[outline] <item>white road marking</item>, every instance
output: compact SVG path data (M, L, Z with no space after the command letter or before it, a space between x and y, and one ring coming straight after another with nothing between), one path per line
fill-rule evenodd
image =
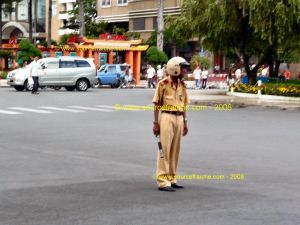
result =
M114 106L104 105L95 105L95 107L106 108L115 110L114 109L116 108Z
M62 111L69 112L78 113L87 112L85 111L73 109L62 108L56 107L44 106L43 106L39 107L39 108L51 110Z
M50 114L54 112L44 110L40 110L28 108L20 107L9 107L9 109L22 111L31 112L45 114Z
M103 109L91 107L76 106L69 106L67 107L78 109L87 110L96 111L109 112L113 112L114 110L107 109Z
M5 110L0 110L0 113L4 114L8 114L12 115L23 114L21 112L17 112Z

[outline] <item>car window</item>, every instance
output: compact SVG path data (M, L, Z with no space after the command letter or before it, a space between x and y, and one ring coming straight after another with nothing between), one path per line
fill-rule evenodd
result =
M45 63L45 64L48 70L49 69L55 69L59 68L59 64L58 61L53 61L49 62Z
M115 66L108 66L107 72L112 73L116 73L117 71Z
M81 60L76 60L76 63L77 67L91 67L91 66L87 61Z
M127 69L127 65L122 65L120 66L121 70L121 71L125 71Z
M60 68L72 68L76 67L75 62L73 61L61 61L60 64Z
M99 70L99 72L105 72L103 71L107 68L106 67L105 65L102 65Z

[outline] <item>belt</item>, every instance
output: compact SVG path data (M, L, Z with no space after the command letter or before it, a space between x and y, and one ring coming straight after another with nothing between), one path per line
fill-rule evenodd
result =
M172 114L178 116L182 116L183 114L183 112L177 111L161 111L164 113Z

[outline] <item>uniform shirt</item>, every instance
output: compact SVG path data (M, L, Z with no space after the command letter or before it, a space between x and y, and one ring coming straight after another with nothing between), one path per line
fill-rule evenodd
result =
M150 67L147 71L147 78L149 79L154 77L156 71L155 70L153 67Z
M31 64L31 76L39 76L39 70L41 69L41 65L35 61L34 60Z
M177 89L176 88L172 81L170 77L169 77L162 79L158 84L152 102L162 107L159 109L162 111L180 111L182 112L188 104L189 100L188 99L186 87L184 81L179 82Z

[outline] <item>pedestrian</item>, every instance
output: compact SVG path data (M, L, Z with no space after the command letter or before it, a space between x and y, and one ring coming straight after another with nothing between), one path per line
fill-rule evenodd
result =
M41 69L42 69L40 64L36 61L39 59L37 56L33 59L35 60L31 63L30 73L30 77L32 77L34 83L33 84L32 92L30 93L35 94L39 94L38 90L39 84L39 73Z
M241 67L238 67L235 72L235 78L237 83L240 83L241 81L242 72L240 68Z
M193 74L195 81L195 89L200 89L200 84L201 74L202 72L198 64L197 65L194 71L193 70Z
M205 66L202 72L202 89L206 89L207 82L208 76L208 71Z
M175 189L183 188L183 186L178 185L176 179L176 173L180 149L181 137L186 135L188 132L187 124L186 109L188 102L187 90L183 79L189 65L185 59L181 57L172 57L167 64L167 72L169 76L161 80L158 84L152 101L154 104L154 120L153 131L155 136L159 135L163 154L163 159L158 152L157 159L156 177L158 188L158 190L172 192L177 190Z
M147 76L148 84L148 88L151 88L151 85L154 89L155 88L154 79L154 75L155 77L156 73L155 69L154 69L152 64L150 64L148 69L147 70Z
M161 69L161 65L158 65L157 68L157 76L158 82L162 79L163 79L164 72L162 67Z

